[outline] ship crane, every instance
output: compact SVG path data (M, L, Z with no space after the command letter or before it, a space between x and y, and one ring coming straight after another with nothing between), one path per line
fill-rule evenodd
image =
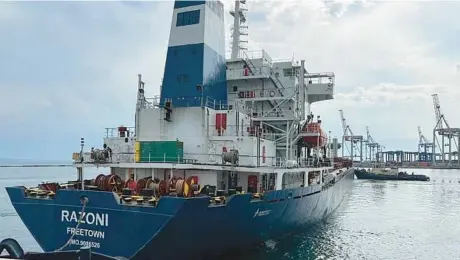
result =
M343 110L339 110L340 113L343 132L342 141L342 157L349 157L353 162L355 158L358 157L360 162L364 161L363 160L362 146L363 142L363 136L361 135L354 135L353 132L350 127L347 123L345 118L343 114ZM345 156L345 148L349 152L349 156ZM357 150L359 154L360 155L355 155L354 151ZM359 141L359 145L358 147L358 143Z
M422 161L426 162L429 161L428 155L432 153L433 145L433 143L428 141L428 140L422 133L421 128L419 125L418 127L419 142L418 146L419 160Z
M445 149L446 145L448 148L448 159L447 161L450 165L452 162L452 155L456 155L457 159L457 163L460 163L459 159L460 149L459 142L460 144L460 128L451 128L441 110L439 98L437 94L432 94L433 102L434 109L436 118L436 122L435 126L433 130L432 155L432 161L434 165L436 162L436 149L439 148L442 163L446 163L445 153L446 155ZM451 151L453 147L456 151ZM445 144L446 140L449 143Z
M366 126L366 131L367 139L365 140L366 144L366 160L373 161L378 161L378 157L377 157L379 150L379 143L375 142L371 135L370 136L370 131L368 126Z

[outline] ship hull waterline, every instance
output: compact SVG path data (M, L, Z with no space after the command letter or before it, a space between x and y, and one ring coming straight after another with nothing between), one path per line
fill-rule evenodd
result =
M323 220L338 207L350 189L354 178L354 169L347 169L334 184L329 186L315 185L307 187L274 191L266 193L263 201L251 201L251 194L243 194L230 197L224 205L209 206L209 197L184 198L170 197L163 197L156 207L123 205L119 203L112 192L68 190L58 190L53 200L28 198L24 197L24 187L6 187L7 191L14 207L23 222L37 242L45 252L51 252L60 248L74 235L69 244L64 250L75 250L83 246L91 246L93 251L110 256L139 260L156 259L174 259L217 255L232 249L246 247L293 232L300 227ZM88 200L80 225L76 228L82 209L81 196L86 196Z

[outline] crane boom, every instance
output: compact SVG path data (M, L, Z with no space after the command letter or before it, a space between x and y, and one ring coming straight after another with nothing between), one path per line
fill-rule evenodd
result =
M423 137L425 136L422 135L421 128L422 127L418 126L419 141L419 144L423 143Z
M341 118L343 131L344 136L350 136L353 137L354 135L351 129L347 123L343 113L343 110L339 110ZM350 134L348 135L347 135L347 131Z
M343 135L346 135L347 126L346 122L346 118L345 120L343 113L343 110L339 110L340 114L342 127L343 133Z
M446 127L449 128L449 126L445 117L442 113L441 111L439 98L437 94L432 94L434 110L435 110L436 122L436 128L441 129L443 128L445 122Z
M366 126L367 138L367 140L369 144L373 144L375 143L371 135L370 136L370 131L368 126Z
M422 133L421 127L419 126L418 126L419 142L420 145L426 144L429 145L429 141L428 140Z

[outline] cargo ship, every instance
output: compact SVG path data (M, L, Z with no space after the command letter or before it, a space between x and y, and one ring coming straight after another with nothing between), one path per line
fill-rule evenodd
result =
M82 137L80 149L72 155L76 172L76 180L65 183L43 183L35 187L6 187L13 206L27 228L45 252L55 252L90 247L93 252L109 256L130 259L190 259L221 254L233 249L259 244L269 239L274 239L325 219L339 206L351 188L354 175L351 161L337 157L337 139L330 145L321 127L320 117L313 115L309 104L334 99L335 73L313 73L306 70L304 61L273 61L266 51L250 52L243 47L247 18L246 1L236 1L230 13L234 17L231 53L229 57L225 56L224 5L218 1L175 1L164 73L159 96L151 98L145 96L145 84L140 74L137 79L137 100L133 127L121 126L107 129L100 147L87 148ZM100 174L94 179L85 179L85 171L90 167L104 167L111 170Z

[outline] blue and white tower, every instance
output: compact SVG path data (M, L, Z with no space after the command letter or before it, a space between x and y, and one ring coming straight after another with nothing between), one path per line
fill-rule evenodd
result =
M175 1L163 80L160 105L165 106L165 100L171 101L173 107L197 107L201 105L201 98L215 100L217 104L227 104L226 66L225 53L224 5L219 1Z

